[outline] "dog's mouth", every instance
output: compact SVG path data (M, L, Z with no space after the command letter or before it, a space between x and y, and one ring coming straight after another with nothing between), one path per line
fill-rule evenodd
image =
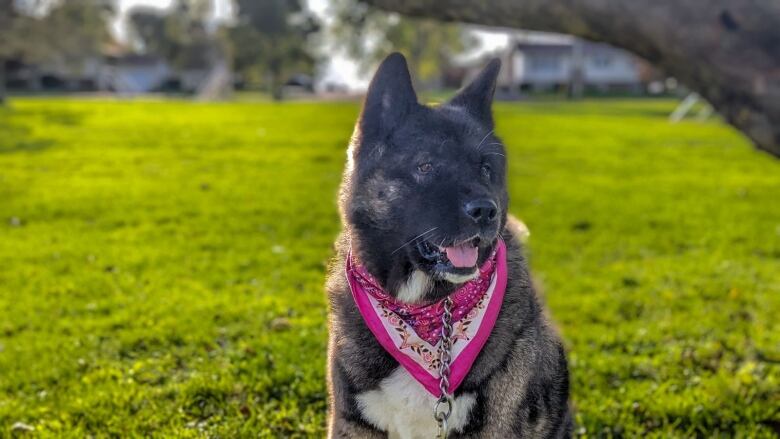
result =
M480 237L475 237L465 240L452 243L447 246L438 245L426 240L417 241L417 249L421 257L433 265L433 271L436 273L447 274L466 275L475 273L479 255Z

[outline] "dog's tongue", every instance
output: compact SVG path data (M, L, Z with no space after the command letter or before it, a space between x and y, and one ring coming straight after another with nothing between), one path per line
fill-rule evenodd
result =
M444 250L447 257L454 267L473 267L476 265L478 257L478 248L474 246L465 244L453 247L445 247Z

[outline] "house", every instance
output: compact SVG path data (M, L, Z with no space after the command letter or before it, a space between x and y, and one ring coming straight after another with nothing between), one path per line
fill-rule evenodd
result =
M645 91L646 84L657 75L647 62L628 52L606 44L592 42L569 35L540 32L530 32L522 31L512 35L508 46L500 55L504 66L498 80L499 93L510 96L523 93L542 92L565 92L572 95L580 95L584 92L615 93L641 93ZM478 71L477 62L473 67L467 67L463 80L467 81Z
M37 64L27 63L20 59L5 60L6 86L11 92L112 92L124 95L133 95L154 92L197 92L210 78L211 69L206 67L199 68L177 69L162 58L154 55L136 54L118 46L104 49L102 54L90 57L73 64L66 64L58 60L51 60Z
M162 88L172 73L167 63L160 58L150 55L123 54L121 55L107 57L99 76L100 89L112 91L123 94L132 94L143 93Z
M43 64L35 64L26 62L20 58L11 58L4 61L5 77L4 87L8 90L14 92L66 92L95 91L98 87L97 76L101 67L97 59L87 59L75 66L67 66L60 62L53 61Z
M611 92L643 92L645 81L642 73L647 70L647 63L630 53L607 44L591 42L569 35L535 32L522 32L514 35L510 40L510 45L504 56L507 69L501 85L508 91L558 91L563 90L578 96L584 91Z

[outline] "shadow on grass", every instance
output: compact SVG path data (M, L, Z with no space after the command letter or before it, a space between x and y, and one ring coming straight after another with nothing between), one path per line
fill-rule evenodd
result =
M63 126L77 126L83 118L77 112L64 110L40 109L16 109L10 106L0 107L0 154L5 154L21 152L37 152L53 147L55 141L35 133L33 128L38 125L48 127L56 125Z

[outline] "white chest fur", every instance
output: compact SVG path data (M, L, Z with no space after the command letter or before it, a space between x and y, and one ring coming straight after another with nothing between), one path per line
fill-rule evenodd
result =
M378 428L387 432L390 439L411 439L436 437L437 426L433 416L433 407L436 399L428 392L400 365L393 373L381 382L378 389L362 393L356 397L358 406L366 420ZM452 413L448 422L449 431L460 431L465 426L475 402L475 395L468 393L455 399Z

